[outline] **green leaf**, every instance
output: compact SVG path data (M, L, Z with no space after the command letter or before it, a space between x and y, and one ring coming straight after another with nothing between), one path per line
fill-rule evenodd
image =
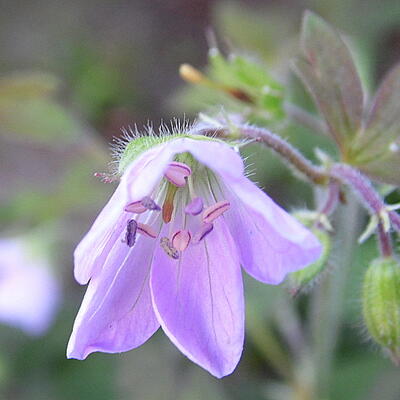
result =
M372 102L367 118L365 128L359 135L354 145L356 155L356 162L360 164L379 158L391 158L395 156L391 150L394 142L400 138L400 62L387 74L379 88Z
M321 18L310 12L306 12L303 21L301 41L303 57L295 61L294 68L312 95L320 111L325 118L332 136L340 148L344 152L347 146L347 142L357 133L360 127L363 110L363 93L360 79L349 50L336 31Z
M359 166L358 168L362 171L368 175L373 179L381 182L390 184L400 186L400 141L397 143L393 143L392 150L388 151L383 157L373 159L369 162Z

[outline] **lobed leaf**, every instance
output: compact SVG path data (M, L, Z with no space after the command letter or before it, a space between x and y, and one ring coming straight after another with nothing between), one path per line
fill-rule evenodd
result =
M325 118L332 136L342 151L345 151L347 144L356 134L360 128L363 111L363 92L361 82L349 50L336 31L332 28L321 18L310 12L306 12L303 21L301 41L303 57L295 61L294 68L312 95L320 111Z
M400 186L400 140L397 143L393 141L391 146L389 146L389 150L384 156L373 158L367 163L360 165L359 168L373 179L381 182L390 184Z
M400 62L387 74L379 88L373 100L366 119L365 128L360 133L354 146L358 151L357 159L360 164L366 160L375 158L387 153L390 157L392 143L400 138Z

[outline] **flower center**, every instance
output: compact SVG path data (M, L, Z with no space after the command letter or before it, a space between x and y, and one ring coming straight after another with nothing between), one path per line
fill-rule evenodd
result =
M171 224L168 236L161 236L160 245L166 254L173 259L177 260L189 245L195 245L201 242L214 228L213 222L230 209L230 203L225 200L218 201L212 192L209 179L199 179L205 176L199 176L197 180L201 184L196 186L203 188L203 196L197 196L194 189L195 175L202 173L199 171L193 172L190 166L183 162L173 161L168 166L164 174L164 178L157 192L161 193L160 187L166 188L164 200L161 207L157 203L152 197L146 196L140 200L127 204L124 208L125 212L134 214L133 218L128 220L123 241L131 248L135 245L137 233L155 239L160 235L148 224L140 222L141 214L161 211L161 216L156 218L163 224ZM192 232L186 227L190 225Z

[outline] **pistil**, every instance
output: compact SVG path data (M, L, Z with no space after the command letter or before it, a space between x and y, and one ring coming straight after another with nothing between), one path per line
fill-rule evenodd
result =
M168 224L171 220L172 215L174 208L174 199L178 188L172 184L168 184L167 192L166 195L162 208L162 213L163 221Z

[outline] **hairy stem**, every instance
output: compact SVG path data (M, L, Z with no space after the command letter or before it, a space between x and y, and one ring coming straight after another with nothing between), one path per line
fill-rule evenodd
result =
M335 210L337 206L339 201L340 191L340 185L338 181L334 180L329 183L327 198L324 204L320 207L320 211L319 212L320 214L324 214L328 216L332 214Z
M385 208L385 203L379 194L372 186L369 180L356 169L346 164L334 164L330 170L330 175L343 183L349 185L358 196L362 203L370 213L379 215Z
M391 238L388 232L386 232L382 223L379 223L378 228L378 241L380 249L380 252L383 257L391 257L393 254L393 248Z
M385 203L377 191L373 187L368 179L357 170L345 164L334 164L330 170L331 176L349 185L358 196L364 206L372 215L376 215L378 218L378 236L379 249L382 256L387 257L391 256L393 253L392 244L390 234L384 225L383 217L386 213L388 220L391 214L387 214Z
M400 215L395 212L396 211L392 211L388 213L393 227L396 231L400 232Z
M315 165L306 158L295 148L286 141L277 135L264 128L244 124L235 126L239 132L240 138L253 139L265 145L277 153L286 160L294 167L311 181L316 184L321 185L327 184L329 180L329 176L325 170L319 166ZM209 133L227 137L231 135L229 128L221 128L215 130Z

